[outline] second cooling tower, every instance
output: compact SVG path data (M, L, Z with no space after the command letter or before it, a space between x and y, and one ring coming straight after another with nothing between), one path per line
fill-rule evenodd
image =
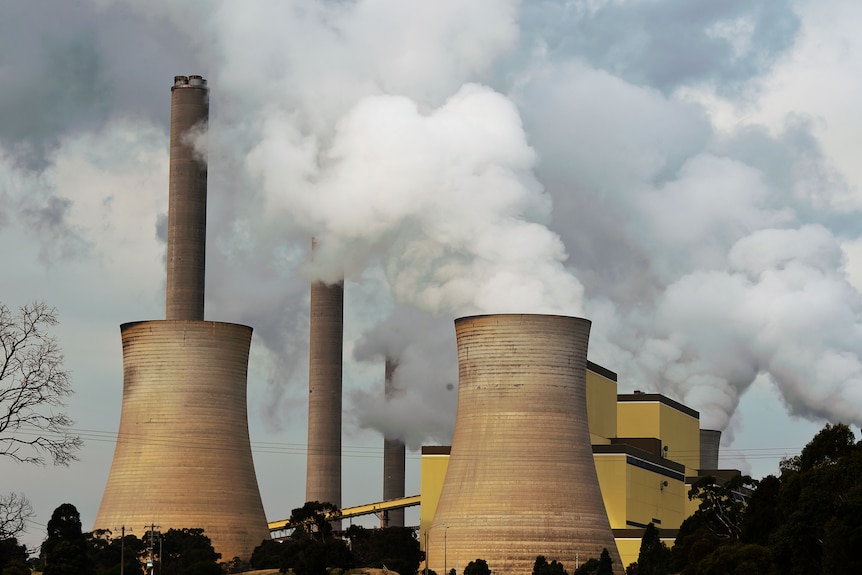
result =
M561 562L568 571L590 557L599 558L605 547L611 555L615 574L623 571L601 494L593 460L586 412L586 361L590 324L589 320L560 316L507 314L469 317L456 320L459 373L458 408L449 464L433 523L428 532L428 566L439 574L454 568L460 573L470 560L485 559L492 571L512 575L530 575L537 555Z

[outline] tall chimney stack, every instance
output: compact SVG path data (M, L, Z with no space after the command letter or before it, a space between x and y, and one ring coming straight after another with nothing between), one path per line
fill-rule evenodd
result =
M343 281L332 284L316 281L311 285L310 312L308 441L307 466L306 501L315 501L335 504L340 510L342 498L341 463L343 322Z
M563 316L504 314L460 318L455 322L459 365L458 407L449 463L433 522L427 533L428 567L441 574L453 567L460 570L465 563L478 557L487 561L494 571L511 575L530 575L538 554L558 561L572 571L579 559L598 558L607 547L616 574L624 572L601 495L591 447L586 408L586 362L590 322L584 319Z
M405 497L405 444L403 439L399 437L392 437L384 435L383 490L383 501L401 498ZM398 396L403 391L395 386L394 375L398 363L387 357L385 364L385 399L388 401ZM381 527L404 527L405 513L404 508L385 511L381 516Z
M113 462L93 529L115 530L119 525L158 525L160 529L202 528L224 561L237 557L247 559L269 533L254 470L247 423L246 377L252 329L243 325L203 321L206 188L206 159L196 157L189 139L189 131L206 125L208 112L206 82L201 76L176 76L172 90L169 236L167 266L166 320L126 323L121 326L124 374L122 409Z
M194 147L194 136L206 130L209 110L209 96L206 80L199 76L175 76L171 92L169 201L168 224L166 302L166 320L204 320L204 300L207 182L207 162Z

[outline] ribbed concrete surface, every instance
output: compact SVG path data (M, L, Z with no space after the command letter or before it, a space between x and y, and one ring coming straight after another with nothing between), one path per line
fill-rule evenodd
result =
M429 567L441 575L453 567L460 573L469 561L482 557L493 571L509 575L530 575L537 554L562 562L569 573L575 569L576 561L599 556L606 547L613 558L616 573L624 572L604 507L594 465L587 422L585 373L590 321L579 318L514 314L469 317L455 320L459 363L459 390L457 416L448 469L434 520L428 534Z
M332 503L341 508L342 360L343 342L343 282L330 285L321 282L314 282L311 287L310 324L308 437L306 500Z
M405 444L402 438L396 437L384 436L383 465L383 501L405 497ZM385 364L385 399L388 401L400 395L404 391L395 386L394 375L397 366L397 361L387 357ZM381 519L381 527L404 527L405 509L397 509L388 511Z
M195 151L189 138L190 131L196 127L205 129L208 118L208 92L205 80L199 76L177 76L171 94L170 156L166 301L166 320L204 320L204 292L207 188L207 163Z
M163 530L171 528L203 528L224 561L237 556L248 558L255 547L270 537L254 471L248 432L246 406L247 363L252 330L247 326L214 322L188 321L150 321L125 324L121 327L124 371L123 402L118 438L112 466L94 528L114 530L123 525L137 529L154 522Z
M714 470L719 468L719 460L721 431L716 430L700 429L700 469L707 470Z

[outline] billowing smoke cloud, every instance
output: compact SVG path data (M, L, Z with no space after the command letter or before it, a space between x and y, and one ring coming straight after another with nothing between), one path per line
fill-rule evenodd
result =
M67 10L63 27L48 44L39 41L54 30L43 26L30 42L42 54L37 69L59 80L32 102L23 98L36 81L22 70L0 101L2 164L30 182L47 177L82 134L123 135L123 120L150 130L166 130L165 93L173 73L203 73L211 84L208 317L250 323L274 365L269 409L273 419L305 391L307 281L347 276L347 347L361 364L378 362L379 371L351 362L362 380L351 384L357 424L404 435L409 444L447 440L454 414L454 316L476 313L521 312L581 314L593 320L591 359L619 372L621 388L661 391L702 411L704 426L724 428L753 379L766 373L793 414L862 424L859 397L859 293L848 281L842 247L859 234L849 223L860 207L853 186L823 157L815 119L791 115L780 130L751 122L728 125L718 122L714 106L753 110L765 78L798 42L800 20L789 1L534 2L496 1L409 3L392 1L150 2L95 0L89 7ZM55 189L28 213L34 230L76 230L70 217L84 200L58 179ZM382 357L396 355L403 398L384 404ZM50 109L39 122L29 125L6 111L32 105ZM321 247L312 264L308 252L312 234ZM156 216L146 223L155 244ZM124 58L136 75L122 74ZM55 94L58 106L38 100ZM58 65L66 76L46 73Z

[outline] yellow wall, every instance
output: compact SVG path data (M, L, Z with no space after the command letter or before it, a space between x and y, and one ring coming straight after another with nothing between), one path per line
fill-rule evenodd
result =
M431 526L442 489L449 461L449 455L440 453L426 454L424 447L421 458L420 481L420 492L422 497L420 508L420 529L419 536L421 549L425 550L425 540L427 529ZM438 447L435 451L441 451Z
M644 394L644 401L618 401L617 406L617 437L644 437L659 438L663 447L667 447L664 456L678 463L686 465L686 475L696 475L700 462L700 434L699 419L673 406L669 400L661 401L649 398L657 397L652 394Z
M632 465L627 465L628 474L627 511L627 521L643 525L654 522L658 528L668 529L677 529L685 517L685 487L684 478L677 479Z
M616 407L617 389L617 383L613 380L588 369L586 373L586 397L588 421L592 444L607 444L611 438L616 437L617 425L617 411Z
M612 529L626 529L627 486L628 473L625 453L614 453L612 454L593 454L600 487L606 510Z

